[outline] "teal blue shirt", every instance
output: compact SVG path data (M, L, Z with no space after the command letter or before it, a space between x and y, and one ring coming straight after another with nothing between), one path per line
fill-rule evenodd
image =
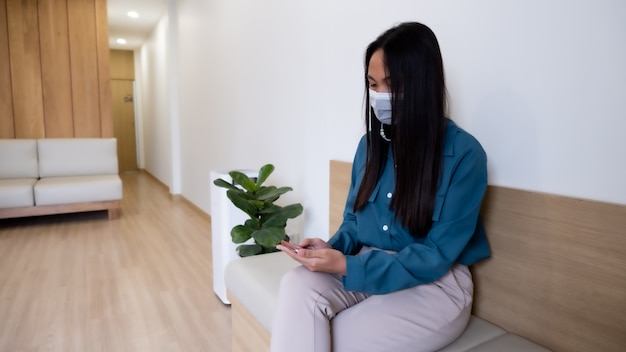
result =
M394 219L394 214L389 208L395 185L394 162L390 152L382 175L366 206L355 214L353 207L359 187L364 175L366 156L366 142L365 135L360 141L353 163L350 188L344 212L344 219L337 232L329 241L330 245L346 255L347 270L343 280L345 289L373 294L382 294L396 291L435 281L445 275L455 263L469 265L490 256L488 241L479 215L481 204L487 185L487 159L484 150L475 138L448 120L443 157L443 165L436 198L432 227L425 238L416 238L402 225L401 220ZM363 254L356 255L364 245L383 250L373 250Z

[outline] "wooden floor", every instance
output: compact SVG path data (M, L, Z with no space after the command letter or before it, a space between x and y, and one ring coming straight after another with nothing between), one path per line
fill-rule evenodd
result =
M108 351L230 351L231 325L230 308L222 304L212 291L212 275L210 221L182 200L173 200L163 186L145 173L123 174L124 194L120 219L109 221L105 212L0 220L0 352L39 351Z

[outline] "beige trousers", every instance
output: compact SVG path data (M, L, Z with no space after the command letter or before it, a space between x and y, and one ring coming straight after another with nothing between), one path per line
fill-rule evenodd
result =
M470 318L473 292L473 284L470 271L466 266L456 264L444 277L435 282L383 295L372 295L344 290L340 275L312 272L302 266L293 269L284 276L281 282L278 306L274 316L271 338L271 352L309 351L316 352L412 351L435 351L446 346L462 334Z

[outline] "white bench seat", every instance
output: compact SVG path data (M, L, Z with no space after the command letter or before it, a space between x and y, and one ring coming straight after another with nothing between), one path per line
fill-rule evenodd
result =
M225 283L229 293L234 297L267 332L271 333L272 318L278 302L278 295L280 280L285 273L299 264L283 253L279 252L236 259L227 265L225 275ZM519 336L512 334L493 324L476 316L472 316L467 328L462 336L441 351L449 352L472 351L520 351L529 352L550 351L543 347Z

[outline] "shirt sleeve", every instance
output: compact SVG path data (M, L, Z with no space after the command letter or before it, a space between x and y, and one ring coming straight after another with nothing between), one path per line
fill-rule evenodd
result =
M453 157L445 157L442 181L438 189L435 212L431 229L423 241L408 244L394 253L376 250L357 256L351 255L347 256L347 274L343 277L344 287L348 290L376 294L383 294L435 281L445 275L459 258L479 227L479 218L480 208L487 185L486 155L476 140L474 144L466 145ZM344 239L333 244L344 246Z

